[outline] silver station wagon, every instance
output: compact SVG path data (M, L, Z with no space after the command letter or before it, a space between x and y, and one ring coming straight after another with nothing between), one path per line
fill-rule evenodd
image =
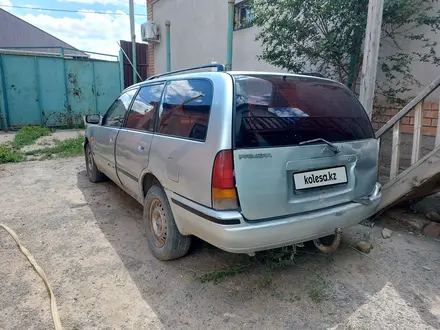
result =
M158 75L124 90L104 116L90 115L85 119L88 124L84 143L87 171L90 181L97 182L108 177L144 206L143 219L145 234L152 253L161 260L169 260L181 257L187 253L194 235L226 251L253 255L258 251L311 241L323 252L333 251L338 245L343 228L357 224L375 213L381 197L381 186L377 183L378 145L369 118L354 94L340 83L315 76L273 73L223 71L223 65L217 65L217 72L188 72L195 68ZM329 244L319 239L330 235L332 239Z

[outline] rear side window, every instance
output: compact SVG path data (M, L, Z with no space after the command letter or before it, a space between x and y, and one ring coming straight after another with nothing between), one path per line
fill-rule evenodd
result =
M181 80L171 81L167 84L165 89L162 109L159 122L158 132L162 134L204 141L206 136L213 95L213 89L211 81L200 79L191 79L189 80Z
M302 142L320 138L333 142L349 141L373 138L374 134L371 124L363 108L353 93L339 84L334 82L307 77L264 75L241 75L235 77L236 96L235 139L236 148L269 147L298 145Z
M158 105L160 101L164 85L160 84L161 85L156 85L141 87L132 105L127 118L126 127L128 128L141 130L148 131L154 131L154 124L155 114L157 110Z

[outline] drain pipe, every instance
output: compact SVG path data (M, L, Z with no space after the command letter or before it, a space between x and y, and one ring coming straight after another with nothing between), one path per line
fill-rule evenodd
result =
M166 31L166 71L169 72L171 71L171 54L170 35L170 21L166 21L165 23Z
M325 253L330 253L335 251L338 247L340 243L342 235L343 232L341 228L336 228L335 231L335 237L331 245L325 246L327 245L322 244L321 240L319 239L317 239L313 240L314 245L321 251Z
M235 0L228 0L228 26L227 43L226 70L228 71L232 70L232 66L233 46L233 36L234 16L234 12Z

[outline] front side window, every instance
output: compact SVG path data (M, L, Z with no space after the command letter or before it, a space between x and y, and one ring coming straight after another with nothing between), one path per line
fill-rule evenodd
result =
M169 82L166 86L164 94L164 98L159 123L158 132L162 134L204 141L206 136L213 95L213 89L211 81L200 79L191 79L189 80L178 80Z
M132 89L122 94L112 105L109 109L104 117L103 122L103 126L117 127L118 128L122 127L124 120L126 111L127 111L130 104L136 92L136 89Z
M236 75L235 80L236 94L235 141L236 148L270 147L298 145L302 142L320 138L332 142L349 141L374 138L374 134L368 116L354 94L343 86L335 82L321 79L307 77L272 75Z
M153 132L154 128L154 122L155 116L161 97L164 86L163 84L141 87L136 97L128 114L126 124L127 129L128 128L141 130Z

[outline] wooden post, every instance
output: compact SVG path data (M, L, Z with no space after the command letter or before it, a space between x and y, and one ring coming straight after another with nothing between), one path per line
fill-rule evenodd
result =
M437 128L436 132L435 147L439 146L440 144L440 98L439 96L438 111Z
M411 165L412 165L417 162L420 158L421 146L422 133L423 121L423 101L422 101L417 104L415 108L414 123L413 141L412 150Z
M372 114L376 79L378 61L382 20L384 0L369 0L367 25L366 29L363 63L361 77L360 95L359 99L371 119Z
M392 179L396 176L397 176L399 172L400 150L400 121L396 123L395 123L393 127L392 149L390 175L390 179Z

